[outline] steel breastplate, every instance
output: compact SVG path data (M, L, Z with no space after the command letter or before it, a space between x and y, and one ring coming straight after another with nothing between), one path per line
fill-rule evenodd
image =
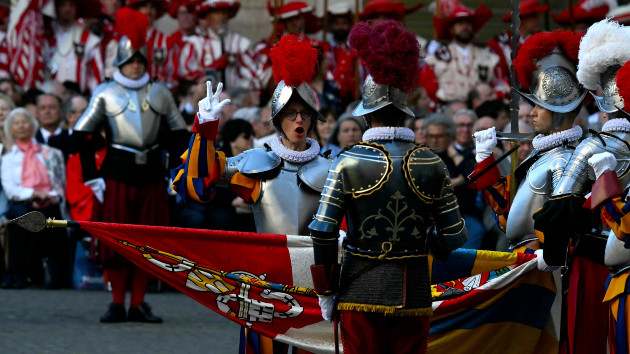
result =
M606 133L590 137L579 144L568 163L557 186L553 192L554 196L569 194L586 194L591 185L595 179L594 171L588 164L588 159L597 153L605 152L609 152L619 159L630 159L630 147L627 142L630 138L630 134L623 132L613 132L608 135ZM624 189L630 186L630 161L618 161L616 169L622 188Z
M160 116L151 109L146 99L148 91L146 87L138 90L125 90L129 98L128 104L123 111L115 115L107 115L108 127L112 143L134 148L142 151L154 145L158 142L158 136L160 125Z
M315 166L310 164L313 160L305 164L299 165L283 161L278 173L274 178L261 180L261 193L257 202L252 206L257 232L294 235L309 235L308 226L317 210L319 203L320 194L324 181L320 180L321 186L316 191L299 178L300 168L309 164L314 170ZM318 174L327 174L329 164L320 163L317 168L322 171ZM315 171L308 171L314 175Z
M532 216L550 197L554 184L560 177L562 170L558 167L564 165L571 155L570 151L562 147L557 147L545 152L541 152L542 156L529 168L525 177L521 182L510 208L507 220L506 229L506 237L514 244L523 240L536 238L534 223Z

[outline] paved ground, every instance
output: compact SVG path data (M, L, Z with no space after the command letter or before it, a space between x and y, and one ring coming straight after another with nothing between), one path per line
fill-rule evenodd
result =
M164 324L141 324L137 323L101 324L98 319L106 310L112 296L106 291L52 290L35 289L11 290L0 289L0 352L5 353L173 353L181 352L238 353L238 340L240 327L184 295L174 292L147 294L146 300L152 307L155 314L164 318Z

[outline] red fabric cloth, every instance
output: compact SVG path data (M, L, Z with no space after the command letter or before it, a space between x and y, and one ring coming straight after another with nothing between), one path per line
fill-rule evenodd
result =
M576 256L571 264L570 272L569 289L566 303L567 309L567 343L561 343L561 352L574 354L587 353L606 353L608 330L608 304L601 301L606 293L605 283L610 270L605 266L594 262L584 257Z
M392 316L385 316L381 314L352 311L341 311L340 331L344 349L344 353L349 354L359 353L363 354L372 353L427 353L430 323L430 318L426 316L400 317Z
M106 182L106 186L100 221L106 222L132 224L160 226L169 226L169 217L166 192L166 184L163 182L154 183L141 188L135 187L109 178ZM123 258L110 248L102 244L99 254L101 262L105 266L119 266Z
M15 143L20 150L24 152L22 163L21 183L23 187L32 188L35 190L48 193L52 189L51 184L46 167L44 165L37 157L37 153L41 152L41 147L32 141L26 142L27 143L16 141Z
M82 172L82 168L79 154L74 154L68 158L66 172L66 196L70 214L73 220L79 221L92 220L95 212L96 201L92 188L84 184ZM99 170L106 154L106 147L95 153L96 166Z

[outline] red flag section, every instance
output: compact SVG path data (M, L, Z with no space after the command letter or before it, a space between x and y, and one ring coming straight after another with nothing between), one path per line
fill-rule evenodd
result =
M332 347L322 347L322 342L333 343L332 325L323 321L308 269L312 262L312 245L310 237L230 232L88 222L80 222L81 227L141 267L180 291L222 315L261 334L310 350L333 351Z

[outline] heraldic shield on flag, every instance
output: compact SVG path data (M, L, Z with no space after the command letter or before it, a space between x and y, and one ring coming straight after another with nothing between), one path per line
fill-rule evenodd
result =
M183 293L223 316L258 333L312 352L321 353L334 353L333 324L323 320L310 274L310 266L313 262L312 240L305 236L280 235L87 222L79 222L82 228L136 264ZM551 353L558 350L558 311L554 310L558 299L553 274L537 271L535 255L460 249L453 252L446 261L430 260L432 283L433 311L429 349L430 353L449 353L465 351L492 352Z

